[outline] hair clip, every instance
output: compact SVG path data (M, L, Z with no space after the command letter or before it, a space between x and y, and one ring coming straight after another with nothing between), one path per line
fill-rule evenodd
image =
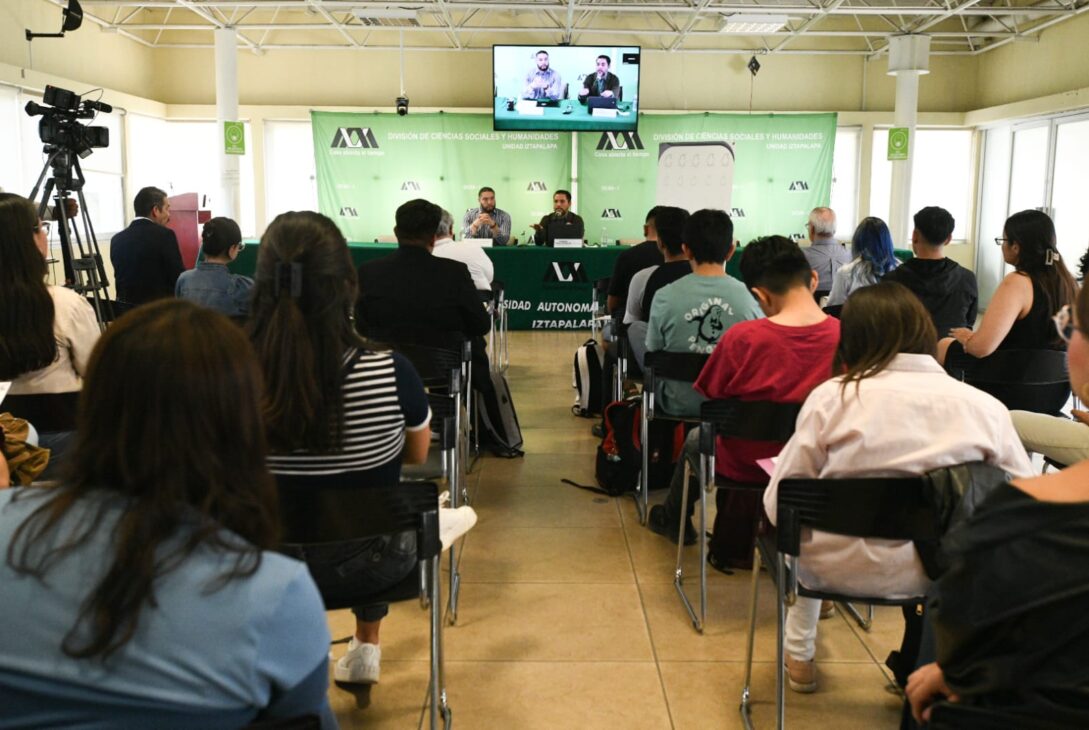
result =
M302 264L295 262L280 262L275 265L274 278L274 296L278 298L285 289L289 296L296 299L302 296Z
M1061 259L1060 254L1052 249L1047 249L1045 253L1045 265L1051 266L1056 261Z

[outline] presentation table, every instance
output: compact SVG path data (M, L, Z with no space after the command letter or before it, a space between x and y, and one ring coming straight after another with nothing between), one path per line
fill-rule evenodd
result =
M590 330L592 285L595 280L611 276L616 259L629 246L602 246L578 248L555 248L532 246L510 246L506 247L485 247L485 251L494 264L494 278L504 284L509 329L514 330L549 329ZM388 254L396 248L396 244L351 242L348 247L355 266ZM248 240L245 247L230 267L231 272L253 276L260 244L255 240ZM727 263L726 272L740 280L739 262L741 249ZM912 257L911 251L898 249L895 253L902 262Z
M512 330L547 329L590 329L592 282L610 276L617 256L628 246L608 246L577 248L553 248L533 246L511 247L490 247L484 249L494 265L494 278L504 284L509 326ZM351 242L348 247L355 265L386 255L396 248L396 244ZM232 272L252 276L255 269L260 242L248 240L244 249L230 267Z
M516 110L508 111L506 98L495 98L495 131L525 131L540 130L555 131L561 129L565 131L621 131L633 129L634 120L631 102L620 101L617 105L618 114L614 117L596 116L591 117L588 107L577 99L568 99L559 101L559 105L554 107L537 107L543 114L521 114Z

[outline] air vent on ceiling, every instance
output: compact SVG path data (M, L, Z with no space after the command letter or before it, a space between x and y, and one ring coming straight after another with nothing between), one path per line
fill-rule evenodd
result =
M354 8L352 12L362 25L370 27L420 27L416 9L395 7L377 8L365 7L367 8Z

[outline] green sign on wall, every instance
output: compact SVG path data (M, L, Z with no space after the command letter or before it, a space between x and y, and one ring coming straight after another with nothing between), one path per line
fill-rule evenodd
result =
M897 127L889 129L888 138L887 157L888 161L903 160L909 159L909 152L910 132L908 128Z
M637 133L579 133L578 144L579 205L590 236L605 226L609 238L639 238L647 211L668 195L670 204L681 204L688 198L701 200L700 205L725 209L734 221L735 237L743 244L755 236L773 233L801 238L812 207L829 205L837 115L829 114L769 115L696 114L682 115L641 115ZM675 178L672 191L662 186L663 177Z
M490 115L437 113L408 115L311 112L320 211L336 221L349 241L372 241L393 236L395 208L412 198L426 198L450 211L459 229L466 210L477 206L477 191L486 185L496 191L496 206L512 215L512 236L524 240L533 233L530 225L552 210L553 191L571 187L571 142L569 133L543 132L494 132Z
M224 153L234 155L245 155L245 144L244 123L240 121L224 121Z

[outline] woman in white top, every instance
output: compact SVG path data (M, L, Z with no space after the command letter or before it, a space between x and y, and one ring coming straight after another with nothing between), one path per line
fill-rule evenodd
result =
M947 375L934 358L937 338L931 318L917 298L901 284L882 282L853 293L841 313L841 338L833 370L842 374L813 389L799 415L795 434L782 450L763 502L772 524L776 523L778 483L790 477L840 478L864 476L908 476L947 466L976 461L991 463L1017 476L1029 475L1032 469L1004 406L994 398ZM924 595L929 582L912 542L855 538L819 533L803 534L799 571L800 583L809 588L851 595L879 595L891 598ZM791 688L808 693L816 689L815 641L821 601L799 597L787 612L786 649Z
M897 267L899 263L894 254L894 247L890 231L884 221L875 217L867 217L857 227L852 238L852 261L840 267L834 274L832 287L826 306L842 305L852 293L861 288L875 284L887 273Z
M86 300L70 289L46 284L47 269L45 259L48 252L48 224L40 220L33 202L14 194L0 192L0 381L12 381L10 396L79 392L89 354L101 333L93 310ZM39 445L51 449L51 462L45 478L54 473L71 438L71 430L39 428Z

